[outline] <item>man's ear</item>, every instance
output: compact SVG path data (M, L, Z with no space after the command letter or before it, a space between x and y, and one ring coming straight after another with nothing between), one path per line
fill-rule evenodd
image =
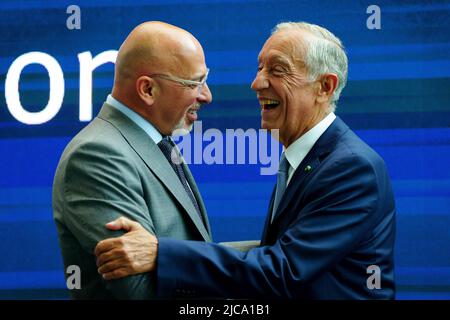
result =
M331 100L332 96L334 93L338 85L339 81L338 77L336 74L330 73L322 76L322 78L318 81L320 82L319 91L317 97L317 102L322 103L324 103Z
M155 81L151 78L147 76L140 76L136 81L136 90L141 100L145 102L148 105L153 105L155 97L156 88L155 85Z

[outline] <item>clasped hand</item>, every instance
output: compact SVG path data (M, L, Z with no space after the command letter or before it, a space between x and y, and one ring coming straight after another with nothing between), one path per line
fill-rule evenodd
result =
M156 237L151 234L138 223L123 217L121 217L105 225L109 230L126 230L125 234L119 237L106 239L98 243L95 249L95 253L97 260L98 272L102 275L105 280L117 279L136 274L148 272L155 270L156 266L157 246L158 242Z

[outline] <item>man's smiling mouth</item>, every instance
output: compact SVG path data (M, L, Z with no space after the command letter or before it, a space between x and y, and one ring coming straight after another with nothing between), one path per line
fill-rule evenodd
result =
M198 115L197 113L201 107L201 105L194 105L188 109L187 114L188 119L192 122L196 121L198 119Z
M270 110L276 108L280 103L279 101L271 99L260 99L259 101L261 109L266 110Z

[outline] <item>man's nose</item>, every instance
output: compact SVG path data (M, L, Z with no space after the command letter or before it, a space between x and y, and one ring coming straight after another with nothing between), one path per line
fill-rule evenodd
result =
M256 76L251 85L251 88L256 91L257 91L268 88L269 86L269 82L265 75L261 72L258 72Z
M212 102L212 94L209 88L207 83L205 83L202 88L198 97L198 101L203 104L207 104Z

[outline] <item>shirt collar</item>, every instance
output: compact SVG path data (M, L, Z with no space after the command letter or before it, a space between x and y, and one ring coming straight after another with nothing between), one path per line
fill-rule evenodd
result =
M334 113L330 113L310 130L301 136L291 144L288 148L284 150L285 156L293 170L294 173L300 164L309 152L320 137L327 129L332 123L336 117Z
M158 130L147 120L137 113L130 108L123 104L112 96L113 95L109 94L106 101L107 103L118 110L124 114L129 118L137 125L147 133L149 137L151 137L153 141L157 144L162 140L162 136Z

